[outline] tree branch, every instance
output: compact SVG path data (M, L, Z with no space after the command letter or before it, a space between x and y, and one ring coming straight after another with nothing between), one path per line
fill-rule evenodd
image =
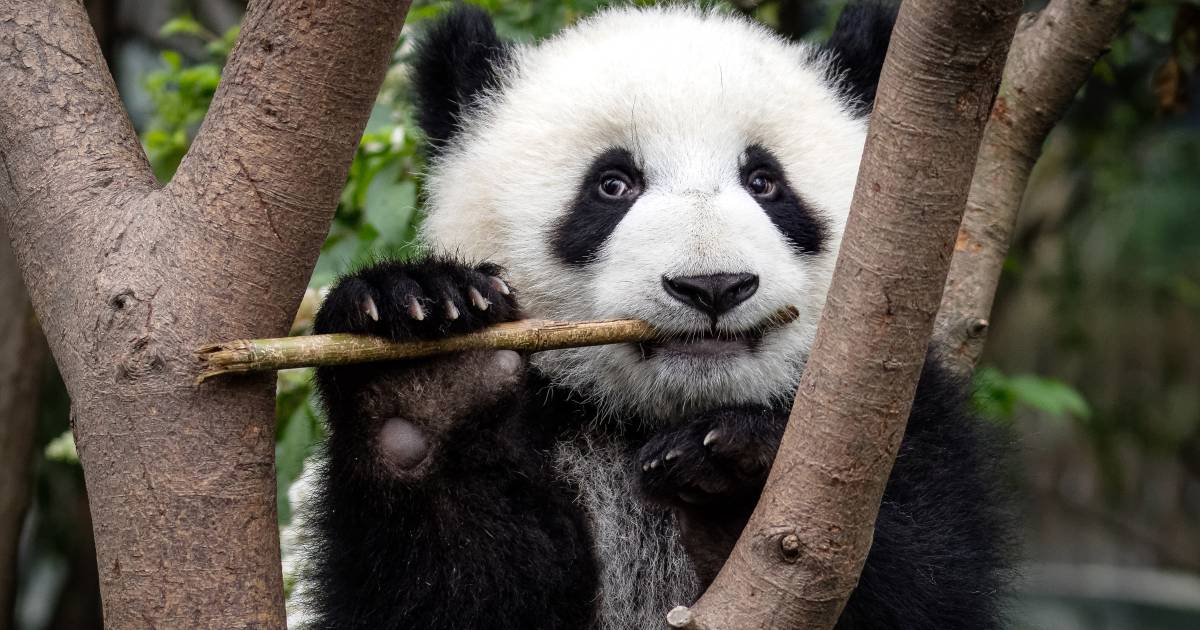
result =
M1001 87L986 128L937 321L935 339L940 355L952 370L969 377L978 361L985 342L991 308L1027 182L1048 133L1061 118L1116 33L1129 4L1128 0L1097 0L1090 2L1053 0L1042 11L1023 16L1008 58Z
M314 2L307 0L259 0L251 3L244 28L199 137L173 182L159 191L128 121L78 0L11 0L0 5L0 156L0 207L31 297L72 398L73 427L88 486L107 627L283 627L273 472L274 382L264 376L225 381L197 390L192 349L216 336L259 337L285 335L312 268L409 3L396 1Z
M992 104L1020 6L1019 0L908 0L902 4L883 72L851 211L828 298L787 429L761 500L728 561L708 591L693 608L673 610L669 622L676 627L700 629L832 628L857 581L871 543L879 503L902 436L925 355L984 126Z
M359 138L383 78L409 2L386 1L317 3L294 0L252 3L204 123L167 189L172 198L205 199L202 219L210 228L237 233L228 253L229 275L259 277L263 260L280 267L296 263L288 258L292 251L306 255L320 246L329 230L330 210L335 206L346 180L346 166L353 157ZM256 298L290 319L295 312L300 295L291 290L281 295L269 289ZM264 243L252 256L242 255L242 243ZM205 230L193 233L202 243L211 237Z
M0 5L0 101L0 199L13 200L3 208L11 221L8 231L19 259L24 259L23 250L37 249L64 226L80 225L82 207L61 207L55 203L70 197L98 207L131 191L144 194L155 186L153 175L122 105L83 9L75 3L17 0ZM54 216L50 220L41 214L41 207Z

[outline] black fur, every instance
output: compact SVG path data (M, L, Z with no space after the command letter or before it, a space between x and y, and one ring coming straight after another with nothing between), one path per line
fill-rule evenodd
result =
M314 536L309 545L308 602L317 615L311 627L324 629L491 628L502 630L587 627L592 617L596 575L589 537L569 489L552 476L547 456L548 437L524 424L524 366L514 366L498 353L480 352L424 360L318 369L317 384L327 412L330 431L309 517ZM342 280L330 293L317 318L316 332L383 332L395 340L419 339L476 329L512 318L518 312L511 296L491 293L489 309L466 311L454 322L423 322L415 326L406 313L409 296L460 298L471 286L482 292L493 287L479 276L495 271L437 259L413 263L380 263ZM425 451L415 460L396 461L384 433L389 424L404 426ZM377 303L379 322L361 316L363 300L369 296Z
M555 254L566 263L572 265L583 265L590 261L635 202L637 197L613 200L604 198L599 192L600 183L607 173L621 171L638 189L644 189L645 184L643 176L635 163L632 155L627 149L613 148L605 151L595 158L580 184L576 198L555 230L553 240Z
M498 38L491 17L482 8L467 4L457 4L444 16L433 23L416 44L412 78L416 101L417 121L429 140L429 152L435 156L459 130L459 126L483 89L499 87L499 74L509 60L508 46Z
M932 628L989 630L1004 627L1003 602L1005 585L1010 582L1016 549L1013 493L1007 484L1009 444L997 427L987 425L965 412L966 384L954 381L932 355L926 361L902 445L890 477L877 518L874 539L861 577L835 629L840 630L871 630L879 628Z
M855 103L855 111L861 115L869 114L873 107L880 75L898 10L898 2L883 0L868 0L847 5L840 16L834 31L824 48L835 55L836 82L844 97Z
M794 190L788 181L780 163L770 151L759 145L753 145L746 150L744 162L740 170L741 180L745 184L748 177L760 169L769 172L776 181L779 189L774 199L768 200L759 199L758 203L796 251L802 254L814 254L822 251L826 240L826 229L816 214Z

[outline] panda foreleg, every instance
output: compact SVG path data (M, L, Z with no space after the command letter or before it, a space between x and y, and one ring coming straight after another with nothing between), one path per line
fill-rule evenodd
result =
M647 499L673 508L681 531L683 543L702 586L707 586L714 578L732 549L760 495L787 422L787 413L763 407L736 407L718 409L693 416L683 423L663 430L652 436L640 450L638 457L641 488Z
M517 353L483 351L412 361L318 369L317 383L327 413L330 430L314 496L305 516L308 535L303 592L316 629L585 628L592 614L596 575L588 534L570 491L553 477L546 446L524 420L525 363ZM472 267L441 258L407 263L381 263L341 280L329 295L317 318L316 332L367 332L403 340L467 332L518 315L513 293L489 267Z

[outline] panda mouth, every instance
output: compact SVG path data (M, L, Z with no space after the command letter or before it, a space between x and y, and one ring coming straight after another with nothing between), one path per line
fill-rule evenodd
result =
M661 356L677 356L695 358L719 358L741 353L755 351L761 343L765 330L760 328L741 332L711 331L690 333L668 336L652 341L636 344L643 360L647 360Z
M713 329L693 331L664 335L654 340L635 344L643 360L647 360L660 356L677 356L687 358L698 358L717 359L743 353L753 352L757 350L767 332L785 326L795 320L800 312L793 306L788 306L749 329L738 331L726 331Z

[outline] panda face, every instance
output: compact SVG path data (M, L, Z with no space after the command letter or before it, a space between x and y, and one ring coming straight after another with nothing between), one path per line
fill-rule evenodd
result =
M667 419L711 407L790 400L815 333L852 194L865 135L865 124L829 78L828 60L805 45L790 43L739 17L687 9L620 9L599 15L538 46L513 49L494 89L486 90L460 118L461 129L436 158L428 178L429 197L423 235L430 246L469 258L503 264L529 316L566 320L640 317L671 336L663 342L565 350L538 354L534 362L551 377L599 403L602 409ZM800 318L786 326L772 326L772 316L788 304L799 308Z

